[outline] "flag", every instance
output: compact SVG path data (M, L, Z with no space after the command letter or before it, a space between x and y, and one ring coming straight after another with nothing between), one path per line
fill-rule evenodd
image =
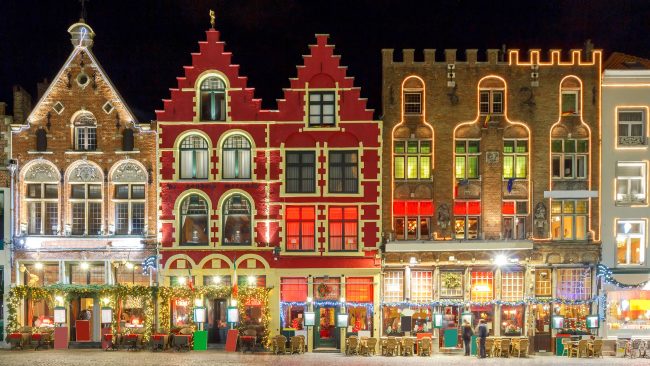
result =
M191 291L195 291L194 290L193 278L191 274L191 271L188 267L188 286Z
M238 296L238 279L236 269L237 271L236 264L236 260L233 261L234 272L234 276L232 281L230 282L233 284L231 297L235 300Z
M508 193L511 193L514 184L515 178L510 178L508 181L507 185L507 189Z
M483 123L483 127L486 128L488 127L488 123L490 119L490 114L487 114Z

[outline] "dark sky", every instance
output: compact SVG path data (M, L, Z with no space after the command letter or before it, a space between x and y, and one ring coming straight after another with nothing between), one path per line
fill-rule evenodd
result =
M380 112L381 59L380 50L384 48L437 48L456 48L460 51L466 48L500 48L502 44L524 50L531 48L581 48L586 38L591 38L597 48L603 48L606 52L619 51L650 58L650 1L641 0L575 1L545 0L508 2L495 0L472 1L460 0L439 1L345 0L92 0L87 3L87 21L96 32L94 52L112 80L141 121L154 119L154 110L162 107L161 99L170 97L168 88L177 86L175 79L191 61L190 53L198 50L197 42L205 38L204 32L209 26L208 8L217 12L217 27L242 72L263 102L264 108L276 108L275 99L282 97L282 88L289 85L288 78L296 75L295 65L302 63L301 55L307 53L316 33L329 33L338 53L369 101L369 106ZM0 101L11 102L11 85L19 84L35 95L35 83L44 78L52 79L71 51L67 28L79 19L80 5L77 0L1 0L0 6Z

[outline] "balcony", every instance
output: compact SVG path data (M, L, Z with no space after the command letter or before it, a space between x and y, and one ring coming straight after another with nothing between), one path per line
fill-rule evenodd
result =
M622 147L640 147L647 146L647 137L643 136L619 136L618 139L618 145Z

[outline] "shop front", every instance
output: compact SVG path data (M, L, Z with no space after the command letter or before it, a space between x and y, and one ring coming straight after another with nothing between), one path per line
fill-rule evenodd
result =
M313 334L314 344L314 349L340 349L340 333L337 328L336 320L341 308L339 301L341 297L341 287L340 278L318 277L314 279L313 287L314 301L315 325Z
M607 292L607 304L605 330L608 337L650 336L650 290L637 289L625 290L622 289L618 290L612 290Z

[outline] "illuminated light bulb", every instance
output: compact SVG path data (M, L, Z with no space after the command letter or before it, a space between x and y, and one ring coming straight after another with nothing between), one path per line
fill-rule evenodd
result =
M203 304L203 300L199 298L198 298L193 302L195 302L195 306L197 307L201 307Z
M251 285L255 284L256 280L256 277L254 276L248 276L247 281L249 285Z
M133 269L134 266L133 263L129 262L126 263L126 268L131 269Z
M40 270L43 269L43 263L39 262L36 262L34 265L34 266L36 270Z
M306 301L308 302L306 303L311 303L313 301L312 297L307 297Z
M214 284L220 284L221 282L221 277L219 276L214 276L213 279Z
M494 262L497 266L501 266L507 264L507 260L508 261L506 256L502 254L495 256Z
M182 285L184 285L186 282L186 278L182 276L180 277L178 277L178 283Z
M83 262L80 264L80 268L83 270L88 270L89 268L89 264L87 262Z
M231 306L237 306L237 301L236 299L232 299L231 302Z
M343 297L341 297L340 300L341 303L345 303L345 298Z
M110 300L110 299L105 297L105 298L102 299L102 303L103 302L105 306L109 304Z

